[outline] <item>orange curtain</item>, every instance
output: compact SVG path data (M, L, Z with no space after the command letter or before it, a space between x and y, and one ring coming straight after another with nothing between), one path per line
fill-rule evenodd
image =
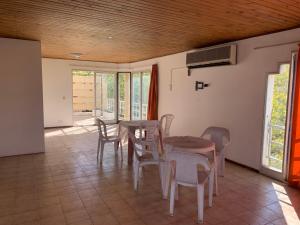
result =
M148 105L147 119L150 120L157 120L158 118L158 66L157 64L153 64L152 67L151 78L149 90Z
M290 157L288 182L292 186L300 188L300 49L299 47L298 55L296 71L295 80L295 87L294 94L293 111L292 126L291 141L291 146Z

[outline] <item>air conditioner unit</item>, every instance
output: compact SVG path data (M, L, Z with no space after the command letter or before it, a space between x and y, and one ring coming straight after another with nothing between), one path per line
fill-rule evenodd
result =
M236 44L232 44L228 45L225 45L206 48L197 50L193 52L187 53L186 60L186 64L189 70L195 68L207 67L225 65L232 65L236 64L237 46Z

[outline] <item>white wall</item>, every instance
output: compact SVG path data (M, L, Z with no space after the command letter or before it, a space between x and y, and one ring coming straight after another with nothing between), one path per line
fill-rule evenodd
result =
M101 71L115 71L119 68L117 64L109 63L94 62L82 61L70 60L52 59L42 58L43 80L43 85L44 107L44 126L46 127L73 126L72 115L72 69L92 70Z
M43 109L42 82L41 57L41 51L40 42L0 38L0 105L1 109L0 124L0 156L8 156L13 155L35 153L44 151Z
M238 65L206 68L192 70L191 76L187 77L187 69L185 69L185 59L186 53L182 53L149 60L144 61L131 64L131 68L136 68L148 66L155 63L159 63L159 116L167 113L171 113L175 114L175 119L171 129L173 135L192 135L199 136L205 128L212 125L225 127L230 129L232 142L227 152L227 158L256 169L260 169L261 146L263 134L264 101L265 96L267 73L278 71L279 63L289 62L291 58L291 51L297 50L297 44L291 44L254 50L254 47L296 41L300 40L300 29L297 29L288 31L244 40L238 42ZM194 86L196 80L207 82L211 86L200 91L196 91ZM170 83L171 69L183 67L182 69L175 69L173 72L173 87L171 92L169 87Z

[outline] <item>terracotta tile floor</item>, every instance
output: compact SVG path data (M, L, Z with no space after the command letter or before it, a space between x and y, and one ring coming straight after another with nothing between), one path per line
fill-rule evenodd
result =
M179 198L175 206L175 214L172 218L168 213L168 201L162 200L161 195L157 169L155 167L146 169L139 193L134 193L132 185L132 173L126 162L126 156L123 163L113 154L112 147L108 145L104 155L104 162L101 167L96 160L96 150L97 136L96 127L73 127L73 128L45 130L46 154L41 154L0 158L0 225L106 225L156 225L175 224L185 225L196 224L196 193L194 189L186 188L181 188ZM282 184L254 172L227 162L225 178L219 178L220 195L214 198L214 207L205 209L205 224L213 225L217 224L236 225L251 224L255 225L264 224L274 225L293 224L299 224L300 210L300 195L299 191L289 188ZM113 133L113 127L108 131Z

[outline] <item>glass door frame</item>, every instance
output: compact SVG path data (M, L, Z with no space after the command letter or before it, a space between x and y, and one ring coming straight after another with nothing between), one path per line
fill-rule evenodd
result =
M292 125L292 120L291 122L292 114L292 105L294 94L294 90L295 68L296 70L295 63L296 63L295 59L295 54L293 51L291 57L291 62L281 63L277 65L279 69L281 64L290 64L289 75L289 79L288 96L286 108L285 136L282 168L281 172L267 168L263 163L265 139L265 135L266 129L265 130L266 116L268 91L268 79L270 75L275 73L269 73L266 77L266 86L264 106L264 113L263 128L262 126L263 132L261 148L261 153L260 168L259 172L273 178L278 180L283 181L287 179L289 160L288 161L290 149L290 136Z
M284 155L284 164L283 168L284 180L287 180L288 178L290 158L291 142L291 136L292 128L293 122L292 124L293 112L293 105L294 99L295 85L296 73L297 65L298 51L293 51L292 54L292 58L290 64L290 74L289 93L288 105L287 118L287 124L288 128L286 133L286 137L285 137L287 141L286 151Z

